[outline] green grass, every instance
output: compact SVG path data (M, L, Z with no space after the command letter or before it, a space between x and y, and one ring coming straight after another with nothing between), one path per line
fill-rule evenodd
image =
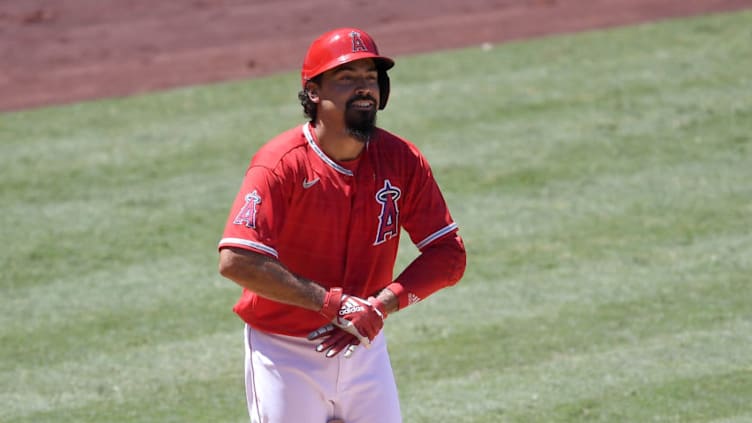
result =
M389 319L387 331L406 422L752 422L752 80L752 12L743 12L498 45L489 51L476 48L401 58L392 73L393 94L379 123L417 143L431 162L468 246L468 269L462 283ZM231 202L251 154L265 140L302 120L296 96L296 77L293 73L257 80L195 87L136 97L0 114L0 422L247 422L243 390L241 324L230 310L239 289L216 274L216 246ZM416 254L414 248L404 243L400 269Z

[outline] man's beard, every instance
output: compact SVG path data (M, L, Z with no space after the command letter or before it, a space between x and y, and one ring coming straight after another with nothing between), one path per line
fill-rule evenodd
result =
M362 142L368 142L375 128L376 118L376 108L369 110L357 110L352 107L352 103L359 100L372 100L376 105L376 100L369 96L359 96L349 100L346 105L345 118L345 123L346 129L349 135Z

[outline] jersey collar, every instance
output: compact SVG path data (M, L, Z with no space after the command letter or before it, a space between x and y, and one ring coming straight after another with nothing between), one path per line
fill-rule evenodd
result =
M311 148L315 153L324 163L338 172L345 175L350 176L354 175L352 171L337 163L329 157L321 149L315 141L313 132L310 123L307 123L302 126L302 131L308 143Z

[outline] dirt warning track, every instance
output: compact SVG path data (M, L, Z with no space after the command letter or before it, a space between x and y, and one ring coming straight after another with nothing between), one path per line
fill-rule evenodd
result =
M349 0L181 0L156 2L151 0L0 0L0 110L15 110L105 97L122 96L181 86L260 76L275 72L298 69L308 46L315 36L335 27L354 26L366 30L377 40L382 53L393 56L517 39L644 22L662 19L752 8L752 0L392 0L383 1Z

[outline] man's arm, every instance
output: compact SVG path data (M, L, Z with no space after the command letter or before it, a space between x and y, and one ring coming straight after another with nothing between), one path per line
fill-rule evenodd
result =
M241 286L265 298L314 311L321 311L328 290L315 282L296 276L275 259L262 254L238 248L224 248L220 251L219 264L219 273Z
M456 284L463 276L466 266L466 253L463 241L458 234L454 233L433 242L421 250L421 254L413 260L397 278L393 283L386 287L384 291L389 291L397 297L398 309L402 309L421 300L442 289ZM388 295L382 291L378 296Z
M261 254L237 248L228 247L220 250L219 269L220 274L262 297L282 303L299 307L318 312L331 321L336 326L357 337L367 347L382 328L386 311L381 303L373 299L366 300L343 293L341 288L327 289L317 283L295 275L287 269L277 260Z
M391 291L387 289L383 289L383 290L379 292L375 299L379 300L383 304L386 311L389 314L393 313L399 310L399 299L396 294Z
M457 233L438 240L422 250L420 255L413 260L396 280L377 294L376 299L381 302L387 315L395 312L426 297L439 290L457 283L464 273L466 265L466 253L463 241ZM316 351L324 353L326 357L333 357L344 351L345 358L349 358L361 342L356 337L330 324L310 333L308 339L323 341L317 346Z

